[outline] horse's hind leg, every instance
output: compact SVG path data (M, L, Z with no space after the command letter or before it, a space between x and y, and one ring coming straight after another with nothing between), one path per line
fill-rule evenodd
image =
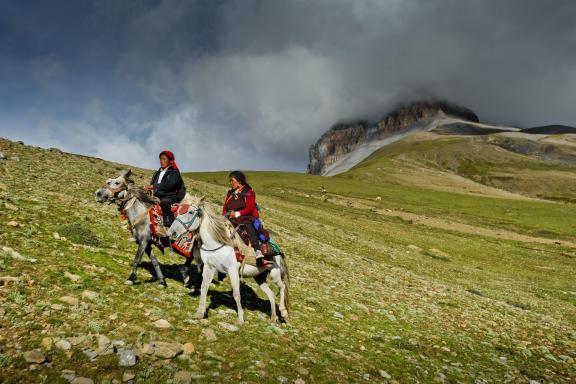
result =
M235 262L235 265L229 268L228 273L233 291L233 296L236 302L238 315L238 323L243 325L244 321L243 310L241 303L240 286L240 281L238 267Z
M148 243L148 245L146 248L146 252L148 255L155 270L157 278L158 278L159 282L159 287L164 288L166 288L166 283L163 275L161 269L160 265L156 257L154 256L151 243Z
M208 290L216 270L210 266L206 264L203 265L202 282L199 306L197 311L195 315L196 318L200 319L204 318L206 310L206 302Z
M146 249L146 243L142 241L140 241L138 245L138 247L133 264L131 273L129 277L126 281L126 284L132 285L137 278L137 269L141 261L143 255Z
M265 293L269 300L271 308L271 322L276 324L277 319L275 299L275 295L266 282L267 273L265 273L255 277L255 279L262 291Z

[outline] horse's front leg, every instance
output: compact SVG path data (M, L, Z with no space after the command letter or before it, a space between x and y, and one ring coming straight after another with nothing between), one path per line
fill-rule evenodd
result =
M126 281L126 284L131 285L136 281L137 277L137 269L141 261L144 252L145 252L147 244L143 241L138 242L138 247L133 264L131 273L129 277Z
M211 266L205 264L203 265L202 282L201 289L199 306L195 316L198 320L204 318L206 311L206 303L208 290L216 270Z
M148 255L155 270L157 278L158 278L159 282L159 284L158 284L160 288L166 288L166 283L163 275L161 269L160 265L157 259L154 255L152 249L152 245L149 241L147 248L146 246L146 252Z
M235 261L233 265L228 270L228 274L233 291L233 296L236 302L237 307L238 319L238 324L243 324L244 322L243 309L241 304L240 285L239 270L238 265Z

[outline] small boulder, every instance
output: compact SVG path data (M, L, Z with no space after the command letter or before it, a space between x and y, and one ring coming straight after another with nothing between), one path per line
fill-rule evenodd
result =
M57 348L61 350L66 351L67 351L71 349L71 343L65 339L62 339L55 342L56 349Z
M75 377L71 382L71 384L94 384L93 380L89 378L83 377Z
M185 343L182 347L183 353L189 355L193 354L195 351L195 347L193 343L189 342L187 343Z
M67 272L64 272L65 277L66 277L72 281L72 282L76 283L80 281L81 280L81 276L77 275L71 273L66 271Z
M239 331L239 327L229 323L220 321L218 324L220 327L231 332L237 332Z
M137 357L134 351L130 350L122 350L118 352L119 364L119 366L126 367L130 367L136 365L137 361Z
M84 299L91 300L91 301L95 300L98 296L98 293L93 291L86 290L82 292L81 297Z
M59 302L60 301L69 305L77 305L79 304L79 300L77 298L70 296L63 296L59 298Z
M123 382L127 382L134 379L136 376L136 374L132 372L128 371L123 373L122 380Z
M170 359L175 357L180 354L183 350L181 345L177 343L155 342L154 345L154 356L164 359Z
M106 355L113 354L114 352L114 348L111 342L107 337L103 335L99 335L97 340L98 344L98 349L97 347L96 353L99 355Z
M9 221L6 225L13 227L18 227L19 225L19 223L15 221Z
M30 363L39 364L41 364L46 361L46 357L43 352L37 349L29 351L25 352L24 352L23 356L26 361Z
M154 325L155 327L161 329L168 329L172 327L172 325L166 320L164 319L160 319L156 321L155 320Z
M208 342L213 342L217 340L217 337L214 331L210 328L203 328L201 332L200 338Z

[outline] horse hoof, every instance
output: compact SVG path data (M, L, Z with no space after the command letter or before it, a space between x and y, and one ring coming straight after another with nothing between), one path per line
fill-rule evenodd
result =
M167 287L166 283L162 282L163 283L159 283L158 286L158 287L163 289L167 288Z
M237 322L238 325L243 325L244 324L244 320L242 319L238 319Z
M281 315L283 319L287 319L289 315L288 311L286 310L282 310L281 313Z
M278 319L275 315L273 318L272 316L270 321L272 325L275 325L277 323Z
M128 285L133 285L134 283L134 281L129 279L125 281L125 284Z
M204 317L204 313L202 312L196 312L194 316L197 319L203 319Z
M187 285L190 280L190 276L186 276L183 280L184 285Z

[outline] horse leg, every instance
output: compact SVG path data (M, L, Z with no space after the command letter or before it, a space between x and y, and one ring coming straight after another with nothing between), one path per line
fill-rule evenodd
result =
M282 278L281 272L279 268L274 268L270 273L271 278L274 283L278 286L280 294L279 302L279 306L280 312L282 319L286 320L288 318L287 299L286 285Z
M236 302L237 307L238 319L238 324L243 324L244 322L243 309L241 304L240 285L240 281L238 267L237 263L233 263L235 264L228 269L228 274L233 291L233 296Z
M181 275L183 283L187 287L190 279L190 274L192 259L192 257L188 257L183 265L179 267L179 271Z
M148 255L155 270L157 278L159 279L159 284L158 284L160 288L166 288L166 283L163 275L161 269L160 265L156 257L154 256L151 243L148 243L148 245L146 248L146 252Z
M145 252L147 244L143 241L139 241L138 247L133 264L131 273L129 277L126 281L126 284L131 285L136 281L137 277L137 269L141 261L144 252Z
M197 311L194 316L198 319L204 318L206 310L206 302L208 290L211 282L213 278L216 271L213 267L205 264L203 267L202 281L199 306Z
M271 308L271 323L277 323L277 318L275 300L275 296L274 294L266 282L267 273L263 273L263 274L256 276L255 279L262 291L265 293L269 300Z

